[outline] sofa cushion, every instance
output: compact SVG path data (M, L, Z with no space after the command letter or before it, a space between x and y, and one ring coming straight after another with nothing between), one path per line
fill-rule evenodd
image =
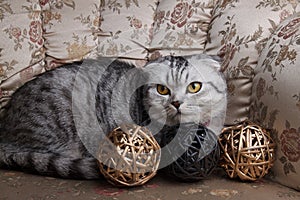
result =
M43 49L44 40L42 36L42 31L41 8L38 0L26 1L27 0L17 1L4 0L0 2L0 45L0 109L7 103L11 94L19 87L31 79L36 75L44 71L44 66L43 62L44 56L44 47Z
M199 53L203 53L207 39L208 28L210 24L212 16L211 15L215 5L213 0L196 0L194 1L161 1L158 6L156 12L154 19L153 36L151 44L151 54L150 58L153 59L159 56L172 54L179 55L186 55Z
M253 0L250 1L220 0L214 10L213 20L210 27L208 35L208 42L205 49L208 54L219 54L223 59L222 67L228 83L228 112L226 124L231 125L243 120L247 119L251 100L251 93L252 83L254 76L254 68L256 67L259 56L268 39L282 21L295 12L300 10L300 5L295 1L287 1L283 0L277 1Z
M153 37L153 20L157 6L158 0L152 0L150 1L101 1L100 9L101 19L101 24L98 36L97 52L102 56L110 57L115 56L137 60L138 59L144 60L148 55L148 49Z
M271 130L277 145L276 158L275 164L273 168L273 178L277 181L283 184L294 188L300 191L300 101L300 88L299 90L300 64L300 12L289 18L278 27L264 49L258 62L258 66L255 70L256 75L254 79L252 101L252 105L250 111L250 117L258 123Z
M46 58L47 69L51 69L65 63L71 62L82 59L87 56L90 52L96 48L97 44L97 37L93 34L98 31L100 22L99 13L99 1L93 0L88 2L84 1L76 1L72 0L64 1L57 1L43 0L39 2L43 12L42 14L43 18L43 26L44 32L43 36L45 40Z

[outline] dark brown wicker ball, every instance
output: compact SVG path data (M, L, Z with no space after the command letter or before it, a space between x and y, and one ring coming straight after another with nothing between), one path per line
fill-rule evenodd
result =
M98 159L100 162L100 171L111 184L118 186L137 186L145 183L155 176L159 165L161 152L158 144L149 130L144 127L132 124L126 124L113 130L108 136L109 141L103 140L100 146Z
M188 124L184 124L180 126L186 130L182 133L178 132L178 126L174 127L171 127L164 131L164 136L162 142L162 147L167 148L166 155L162 154L162 159L170 157L175 161L163 169L165 173L174 178L180 181L190 182L197 181L201 180L208 177L212 172L218 164L220 156L220 149L218 143L218 139L216 135L210 130L205 127L200 125ZM178 152L178 148L183 148L187 150L180 156L176 155L176 152ZM180 145L176 146L168 145L171 140L178 140L174 143L178 143ZM176 134L180 134L179 136L175 137Z
M249 121L245 121L238 125L224 128L220 136L219 141L221 149L221 166L223 167L230 178L234 178L238 177L242 180L250 181L254 181L266 175L269 171L273 164L275 158L274 154L275 148L275 144L272 139L269 133L256 124Z

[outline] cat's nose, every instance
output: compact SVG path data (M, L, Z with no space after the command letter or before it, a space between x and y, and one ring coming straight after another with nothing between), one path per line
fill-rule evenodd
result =
M176 109L180 109L179 108L181 104L181 102L177 101L175 101L171 103Z

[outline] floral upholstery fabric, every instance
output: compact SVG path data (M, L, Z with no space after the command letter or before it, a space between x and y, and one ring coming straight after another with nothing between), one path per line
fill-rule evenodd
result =
M147 61L163 55L184 55L200 53L217 54L223 58L222 68L227 80L229 96L229 101L226 125L231 125L250 116L263 125L278 131L278 137L279 149L289 149L287 145L281 145L282 141L289 141L299 133L299 115L296 111L299 106L300 94L292 84L285 81L290 73L295 79L297 69L292 69L298 61L297 36L297 23L290 17L300 11L300 6L297 0L253 0L249 1L235 0L153 0L149 1L133 0L89 0L0 0L0 114L4 109L5 105L15 90L37 75L66 63L77 61L86 58L94 58L98 56L117 56L130 60L141 67ZM288 150L279 150L279 155L274 172L278 173L277 179L291 186L296 187L300 184L294 180L289 182L294 172L300 171L299 162L285 154ZM283 107L285 101L292 107ZM291 23L287 28L283 28L287 23ZM292 97L288 96L287 92L291 92ZM283 27L282 33L277 32ZM283 83L290 84L287 88ZM293 40L293 45L287 42ZM260 69L268 65L267 69ZM273 102L278 96L279 100ZM271 55L266 51L271 50ZM276 59L272 57L278 55Z
M41 8L38 0L25 1L16 1L2 0L0 3L0 25L1 29L0 40L0 95L0 108L2 108L16 88L19 87L36 75L42 73L44 70L43 64L44 54L44 47L43 49L44 40L42 36Z
M253 0L249 1L235 0L222 0L215 7L213 16L213 20L210 26L206 48L206 52L210 54L219 54L223 59L222 67L228 83L228 113L226 123L231 124L247 119L251 101L250 97L251 95L252 83L254 75L254 68L256 67L259 56L270 36L284 19L296 12L300 10L300 5L295 1L290 1L282 0L278 1L268 0Z
M252 103L250 115L253 120L267 128L271 131L276 141L277 147L275 166L273 168L273 175L275 180L300 190L300 123L300 87L299 89L300 65L300 12L293 16L282 23L274 33L272 37L268 42L262 53L255 71L252 99Z
M97 5L99 1L89 1L88 7L86 1L60 0L55 1L45 0L40 0L40 5L42 9L43 28L44 32L43 36L45 40L44 46L46 51L46 58L45 58L47 69L51 69L65 63L80 60L92 51L97 46L97 37L93 36L99 30L99 9Z
M116 56L138 60L144 60L148 55L148 50L153 37L153 21L157 4L157 0L144 1L136 0L112 1L105 1L103 0L100 6L101 22L99 33L98 32L99 39L97 47L97 51L100 55L109 57Z
M208 28L212 18L211 14L215 3L213 0L207 0L185 1L178 0L174 1L161 1L157 7L154 20L153 35L153 39L151 43L151 54L150 58L156 58L157 56L174 54L179 55L194 54L205 51L204 50L207 39Z

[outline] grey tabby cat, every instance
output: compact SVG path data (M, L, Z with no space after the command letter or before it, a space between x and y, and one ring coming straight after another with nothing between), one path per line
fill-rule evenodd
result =
M49 176L56 176L66 178L74 178L95 179L100 177L97 160L89 152L78 136L72 110L72 91L76 75L81 67L99 66L99 60L87 60L81 63L69 64L43 74L21 87L14 93L10 102L6 109L5 117L0 120L0 167L4 168L19 169ZM148 63L144 68L140 69L128 63L116 60L112 62L102 74L97 85L95 106L97 119L101 124L105 124L104 131L109 132L118 125L114 119L113 112L114 107L111 103L114 88L120 78L130 70L134 69L138 71L138 77L131 79L136 82L135 78L147 80L146 84L136 90L130 101L130 114L134 122L141 125L146 125L153 121L171 126L183 122L195 122L205 124L217 133L223 125L226 106L226 84L219 72L220 64L213 57L203 54L185 57L167 56Z

